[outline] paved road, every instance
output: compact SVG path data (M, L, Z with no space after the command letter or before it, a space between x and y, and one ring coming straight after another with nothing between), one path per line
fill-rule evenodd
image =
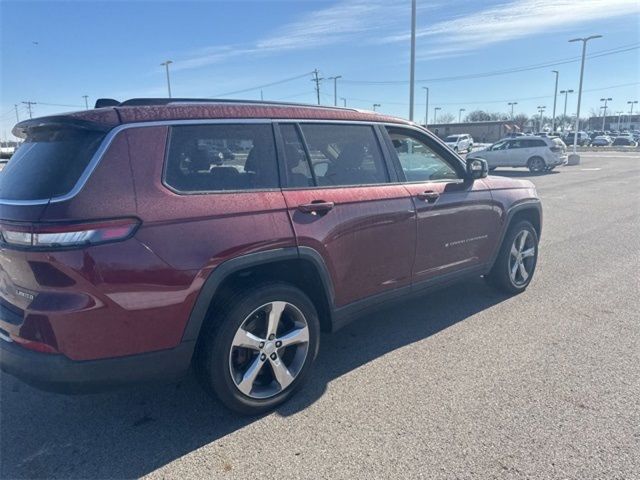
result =
M118 478L146 476L153 478L474 478L640 478L640 220L640 157L617 153L585 154L583 164L533 178L525 170L497 170L513 177L532 178L545 204L545 220L538 273L527 292L513 299L494 293L479 279L360 320L338 334L324 337L315 378L296 399L271 415L256 420L235 416L204 395L191 378L177 385L153 387L97 396L69 397L40 393L4 375L1 380L1 475L5 478Z

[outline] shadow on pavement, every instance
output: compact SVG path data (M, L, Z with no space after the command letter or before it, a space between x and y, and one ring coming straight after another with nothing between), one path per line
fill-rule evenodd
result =
M3 374L0 385L0 477L5 478L123 478L140 477L174 460L260 419L236 415L205 394L197 384L192 376L177 384L138 388L107 394L80 396L66 396L39 392ZM290 416L308 407L323 395L329 382L391 351L424 339L508 298L487 287L480 278L458 284L451 288L414 300L395 305L358 320L337 333L323 336L314 376L292 400L277 410L276 415Z

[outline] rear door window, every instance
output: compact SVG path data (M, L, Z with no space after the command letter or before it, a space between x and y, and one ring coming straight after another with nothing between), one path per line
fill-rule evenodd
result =
M318 186L365 185L387 183L389 179L380 147L372 126L366 125L304 124L301 127L309 152L314 177Z
M105 133L76 128L40 127L29 130L25 141L16 151L0 175L0 199L9 200L42 200L62 196L70 192L83 174L104 137Z
M165 172L165 184L181 193L201 193L221 191L274 189L279 187L278 171L272 126L268 124L215 124L211 125L194 125L172 126Z

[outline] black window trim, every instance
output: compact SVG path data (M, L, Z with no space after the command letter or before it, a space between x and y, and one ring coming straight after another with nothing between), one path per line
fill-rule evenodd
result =
M230 121L218 122L214 120L191 124L173 123L168 125L165 147L161 182L163 186L172 192L180 196L203 195L238 194L246 193L271 192L277 192L281 190L283 182L282 181L281 162L278 154L277 137L274 126L274 122L270 121L251 122L246 119L234 119ZM170 144L172 137L172 131L174 127L191 126L237 125L255 125L258 124L270 125L273 140L275 159L277 163L278 186L271 188L239 189L217 190L200 190L186 191L180 190L172 186L167 183L166 177L170 148Z
M394 165L400 179L399 183L405 184L442 183L462 184L466 182L466 166L461 158L451 152L451 150L440 139L436 137L429 131L409 125L396 124L390 123L383 123L381 125L388 149ZM460 177L457 180L447 179L412 181L408 181L405 174L388 131L389 128L414 132L418 138L422 137L426 146L430 148L457 172Z
M396 177L396 172L392 168L390 161L388 149L384 138L380 133L379 128L380 122L353 121L345 120L321 120L311 119L307 120L303 119L279 119L273 123L276 127L277 136L276 143L278 147L279 162L285 171L286 159L284 155L284 141L282 137L282 133L279 129L280 125L295 125L304 148L310 170L314 179L315 185L311 186L295 187L289 186L286 171L282 177L285 181L282 186L282 190L292 191L299 190L321 190L343 188L378 187L389 185L394 185L401 183ZM306 124L333 125L339 125L368 126L372 128L380 151L383 165L387 179L384 183L341 185L318 185L313 171L309 149L302 127Z

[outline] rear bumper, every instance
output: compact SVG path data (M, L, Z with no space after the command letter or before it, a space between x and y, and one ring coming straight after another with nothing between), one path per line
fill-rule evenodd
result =
M74 361L62 355L46 354L28 350L14 343L1 339L0 344L0 368L5 372L39 389L61 393L89 393L108 390L134 384L161 381L173 381L185 375L189 368L194 348L195 342L185 342L172 349L130 356L106 359L85 361Z

